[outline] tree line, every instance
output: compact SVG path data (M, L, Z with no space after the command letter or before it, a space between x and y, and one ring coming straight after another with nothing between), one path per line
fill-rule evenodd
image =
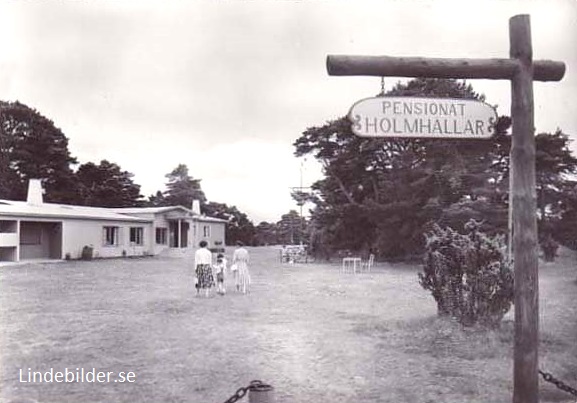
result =
M294 220L294 211L276 223L262 223L257 226L241 211L235 206L230 206L225 203L208 200L201 186L201 180L191 176L186 164L179 164L170 172L166 174L165 190L146 197L141 194L141 186L134 182L132 173L124 170L117 164L107 160L80 164L68 149L68 139L54 123L36 110L22 103L0 101L0 199L26 200L28 180L32 178L42 179L45 192L44 196L45 202L97 207L138 207L181 206L191 208L193 199L199 200L202 214L226 220L226 242L232 244L241 241L248 245L280 243L302 238L300 222Z
M312 155L323 164L324 178L313 184L311 193L293 193L296 204L312 206L306 219L294 210L282 215L279 221L255 224L235 206L208 200L201 187L201 180L191 176L185 164L178 164L166 177L165 190L144 197L130 172L107 160L79 164L68 148L68 139L52 121L21 102L0 102L0 199L25 200L28 178L43 178L46 202L103 207L133 207L181 205L190 209L193 199L199 200L203 214L227 220L227 244L240 240L249 245L291 244L308 243L314 251L326 256L342 251L375 252L382 258L403 259L422 256L426 234L435 224L461 229L470 218L483 223L481 229L489 234L507 234L509 194L509 164L511 118L499 115L493 138L485 140L361 138L353 134L349 120L344 116L306 129L294 143L296 157ZM577 160L569 149L569 137L559 129L553 133L538 133L536 137L537 213L541 246L561 244L577 248ZM419 78L395 86L385 95L485 100L484 96L475 92L470 84L456 80Z
M471 218L483 223L481 229L490 234L508 234L510 128L512 120L507 116L499 116L493 137L487 140L443 139L362 138L352 134L350 121L344 116L306 129L294 144L296 157L313 156L322 163L325 177L312 186L313 191L305 197L312 206L310 222L311 244L318 253L329 254L341 250L372 251L387 259L404 259L423 256L425 241L424 235L436 225L460 229ZM569 137L559 129L554 133L537 133L536 138L536 172L539 237L541 245L561 243L573 247L577 247L577 161L569 149ZM458 80L418 78L403 84L399 83L384 95L391 96L434 97L485 101L485 97L475 92L470 84Z

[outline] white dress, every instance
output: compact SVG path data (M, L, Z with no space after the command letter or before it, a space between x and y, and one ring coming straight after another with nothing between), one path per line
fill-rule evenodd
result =
M233 262L236 266L238 273L236 277L236 285L240 287L243 291L247 289L251 282L250 274L248 269L249 255L247 250L243 248L239 248L234 251L233 257Z

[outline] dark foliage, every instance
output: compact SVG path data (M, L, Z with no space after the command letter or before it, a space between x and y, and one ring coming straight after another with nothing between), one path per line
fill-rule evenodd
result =
M513 282L513 271L506 259L502 237L491 237L480 231L480 224L471 219L465 226L466 234L461 234L448 227L444 229L435 224L430 232L426 234L426 251L424 261L423 272L418 275L421 286L430 291L437 303L439 315L453 317L466 326L478 324L491 327L496 327L510 308L514 297Z
M0 198L16 200L24 200L29 179L42 179L45 191L45 201L59 203L70 203L76 201L78 190L71 166L77 162L70 154L68 148L68 140L61 130L55 126L53 122L34 109L19 102L6 102L0 101Z
M226 237L225 241L227 245L235 245L237 241L241 241L246 245L251 245L255 244L255 236L256 230L252 222L245 213L238 210L236 206L228 206L227 204L214 202L208 202L202 208L202 212L209 216L222 219L227 220L226 227Z
M206 197L201 188L200 179L195 179L189 175L188 167L184 164L180 164L172 171L164 176L169 180L166 185L167 189L163 194L161 201L162 205L173 206L179 205L184 207L191 208L193 200L198 200L202 204L206 203Z
M423 254L424 243L422 235L430 222L438 222L444 225L462 225L471 217L484 218L485 230L493 233L506 231L507 219L507 193L509 140L505 133L510 125L510 118L499 117L493 139L482 140L360 138L352 133L348 119L343 117L319 127L308 128L294 144L297 156L313 155L323 164L325 177L313 185L313 194L306 200L315 204L312 214L312 225L315 235L314 244L324 243L321 249L330 253L345 249L363 252L374 250L382 257L390 259L413 257ZM416 79L404 84L398 84L386 95L431 96L484 100L483 96L475 93L470 85L454 80Z
M81 165L76 173L79 189L79 199L76 204L99 207L133 207L142 205L140 190L140 186L134 183L132 179L133 174L123 170L116 164L103 159L98 165L91 162Z

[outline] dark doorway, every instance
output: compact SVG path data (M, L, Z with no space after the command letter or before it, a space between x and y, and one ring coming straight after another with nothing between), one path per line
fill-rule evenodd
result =
M20 221L20 233L19 237L20 249L20 260L35 259L62 259L62 222L57 222Z
M180 221L180 233L179 230L179 221L169 221L169 246L175 248L186 248L188 245L188 241L189 223L185 221Z

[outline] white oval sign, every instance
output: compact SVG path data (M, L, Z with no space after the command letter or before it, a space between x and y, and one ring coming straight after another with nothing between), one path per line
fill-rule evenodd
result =
M497 113L492 106L480 101L461 99L402 97L376 97L360 100L351 107L348 117L352 124L352 131L357 135L365 137L389 137L456 138L477 139L488 138L493 135L494 124L497 120Z

